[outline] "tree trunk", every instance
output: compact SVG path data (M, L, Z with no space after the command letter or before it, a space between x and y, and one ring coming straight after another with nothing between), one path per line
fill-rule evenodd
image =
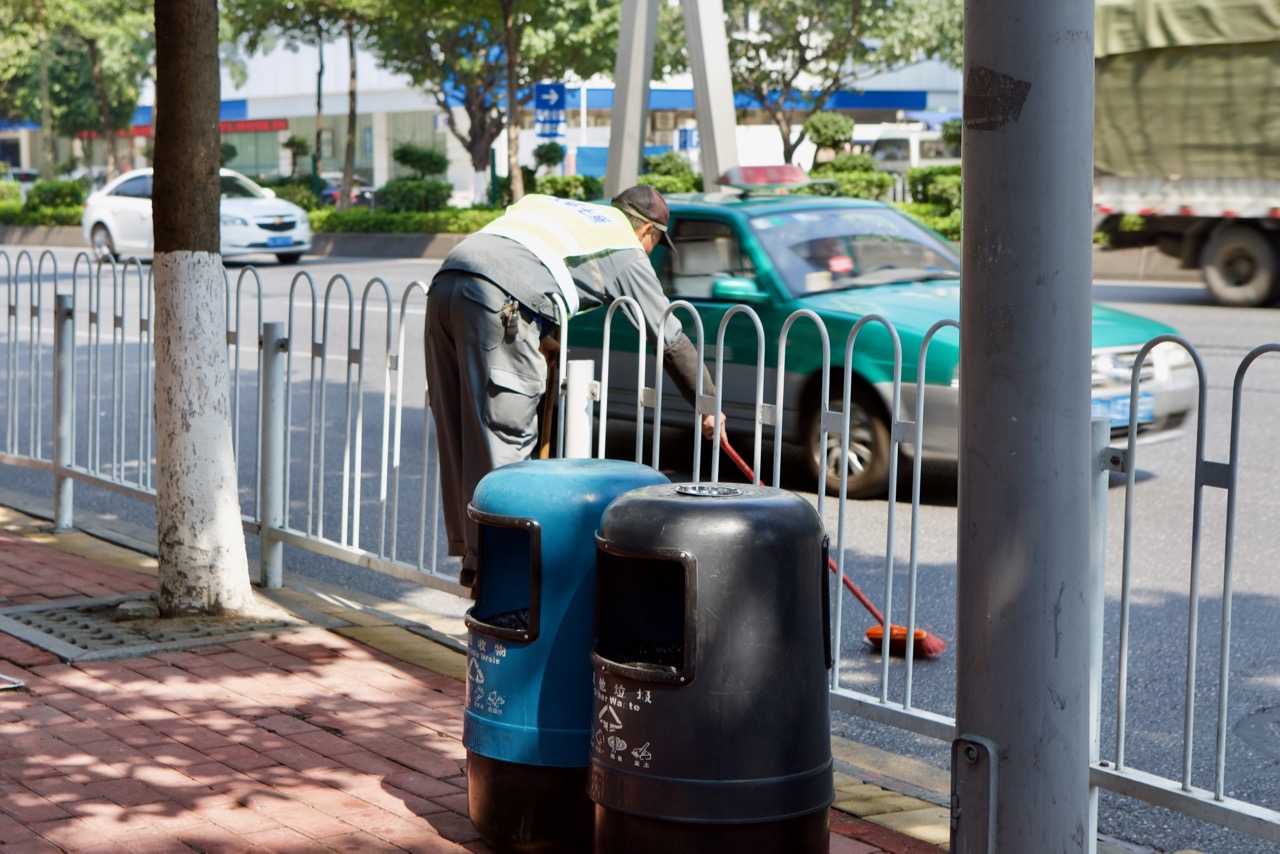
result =
M518 80L517 69L520 32L516 25L515 3L512 3L504 18L507 59L506 73L507 79L507 126L508 171L510 179L511 203L518 201L525 193L523 177L518 158L520 126L520 109L518 97Z
M353 22L348 20L346 24L348 43L349 69L348 109L345 154L342 183L336 205L338 212L349 209L354 169L356 138L357 108L357 82L355 28Z
M153 214L154 223L156 472L160 610L163 617L241 613L253 603L240 515L232 437L224 291L219 244L220 238L218 0L156 0L156 97Z
M54 135L50 94L49 65L50 44L47 33L42 26L40 33L39 81L40 89L41 115L41 142L40 165L41 176L45 181L54 179L55 161Z
M117 172L115 154L114 137L111 126L111 116L110 101L106 89L100 54L96 40L91 39L86 42L90 53L91 73L99 105L102 138L106 151L106 170L108 179L115 176Z
M316 24L317 47L318 53L318 66L316 82L315 142L312 157L312 173L311 180L313 192L319 197L322 187L320 176L322 152L323 91L322 87L324 70L323 39L323 28L321 20L317 17Z

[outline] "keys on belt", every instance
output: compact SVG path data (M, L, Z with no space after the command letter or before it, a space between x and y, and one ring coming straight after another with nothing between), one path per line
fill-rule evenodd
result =
M504 334L508 337L514 337L518 334L519 330L520 305L518 301L512 298L508 297L500 310L500 315L504 328Z

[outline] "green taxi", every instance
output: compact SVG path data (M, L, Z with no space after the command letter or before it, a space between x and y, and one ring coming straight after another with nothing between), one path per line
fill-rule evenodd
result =
M716 341L721 320L734 305L749 305L762 321L765 356L764 403L774 405L780 331L796 310L809 309L823 320L830 340L830 409L841 410L846 339L858 319L876 313L893 323L902 345L901 419L914 420L921 343L936 321L959 318L960 259L956 245L886 204L855 199L802 195L743 193L669 196L669 231L678 251L673 254L660 244L650 257L669 299L691 302L701 318L709 368L715 377ZM864 324L853 347L847 492L850 497L883 496L888 485L894 361L892 337L882 324ZM1168 325L1096 304L1093 309L1093 414L1110 418L1114 431L1128 429L1131 371L1140 348L1153 337L1173 331ZM792 324L786 346L782 420L784 441L802 446L815 480L818 475L823 350L817 325L804 318ZM924 371L926 386L921 448L925 459L956 460L958 442L959 332L944 326L930 339ZM1138 420L1142 431L1168 430L1179 425L1196 403L1195 365L1177 344L1157 346L1142 368ZM758 334L749 317L739 311L726 326L722 391L729 432L750 434L756 413ZM637 333L616 311L610 341L609 418L634 418ZM569 325L570 358L601 360L605 309L577 316ZM681 423L689 409L669 380L663 380L663 423ZM840 433L828 433L827 490L838 493L841 473ZM696 344L696 330L687 310L676 314ZM646 383L654 384L652 361Z

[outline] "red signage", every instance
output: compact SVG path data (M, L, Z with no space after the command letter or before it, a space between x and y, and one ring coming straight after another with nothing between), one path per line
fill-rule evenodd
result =
M220 126L221 133L254 133L280 131L289 129L288 119L279 119L238 120L228 121L221 121Z
M221 134L236 133L259 133L280 131L289 129L289 123L287 119L280 118L276 119L232 120L219 122ZM153 127L149 125L135 125L126 134L135 137L149 137L153 135ZM81 136L88 138L96 138L96 134L89 132Z

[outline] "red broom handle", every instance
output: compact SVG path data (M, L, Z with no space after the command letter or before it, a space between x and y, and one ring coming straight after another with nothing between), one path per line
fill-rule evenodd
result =
M828 563L832 572L840 576L844 585L855 597L882 626L886 626L886 620L880 611L848 576L840 572L834 560L828 554ZM757 479L751 468L729 443L726 435L722 432L720 444L723 450L749 480L754 483Z

